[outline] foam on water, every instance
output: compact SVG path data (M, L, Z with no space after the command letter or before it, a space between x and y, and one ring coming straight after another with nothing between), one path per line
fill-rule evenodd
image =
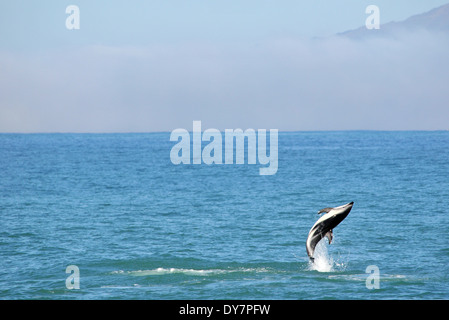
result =
M175 268L164 268L160 267L155 269L145 270L125 271L121 270L112 272L115 274L123 274L125 273L134 276L157 276L171 274L181 274L195 276L208 276L221 274L238 273L250 273L269 272L269 270L265 268L248 268L226 269L197 269Z
M219 274L224 272L224 270L216 269L203 270L178 268L160 268L162 267L150 270L145 270L129 271L128 274L135 276L153 276L169 274L181 274L199 276L206 276L215 274Z

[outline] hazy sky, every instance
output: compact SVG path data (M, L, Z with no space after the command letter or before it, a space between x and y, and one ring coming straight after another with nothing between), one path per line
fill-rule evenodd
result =
M193 120L202 120L204 128L274 128L282 130L401 129L448 129L449 37L421 32L405 35L399 39L372 40L359 42L329 36L362 26L366 18L365 8L372 3L380 8L382 22L399 21L447 3L449 0L340 0L336 1L236 0L84 1L25 1L11 0L0 2L0 132L127 132L170 131L178 127L191 129ZM68 30L65 25L67 5L76 4L80 10L80 30Z

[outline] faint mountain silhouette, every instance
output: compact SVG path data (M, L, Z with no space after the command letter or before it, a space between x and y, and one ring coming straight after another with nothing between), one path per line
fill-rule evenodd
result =
M357 40L366 38L379 37L393 37L404 32L414 32L422 30L441 33L449 33L449 3L422 14L418 14L400 22L391 22L381 25L379 29L367 30L366 25L354 30L350 30L336 35L342 36Z

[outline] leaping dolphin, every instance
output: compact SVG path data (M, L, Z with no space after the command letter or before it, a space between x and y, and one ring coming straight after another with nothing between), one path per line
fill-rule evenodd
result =
M349 203L338 207L332 208L325 208L318 211L318 215L324 212L327 213L320 217L310 230L307 238L306 245L307 253L309 257L312 262L314 261L313 255L317 244L322 238L327 237L329 241L329 245L332 241L333 237L333 230L340 222L344 220L351 210L353 206L354 202Z

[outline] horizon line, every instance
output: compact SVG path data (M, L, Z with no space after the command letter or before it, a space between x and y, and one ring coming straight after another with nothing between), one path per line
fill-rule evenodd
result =
M449 132L449 129L346 129L324 130L283 130L273 128L269 129L264 129L268 131L271 130L278 130L279 133L286 133L311 132L309 133L318 132L360 132ZM0 130L0 135L17 134L23 135L42 134L142 134L165 133L169 133L179 128L176 128L170 131L165 130L155 131L105 131L101 132L89 131L47 131L25 132L1 132ZM190 133L193 133L193 130L186 130ZM238 129L242 129L240 128L235 128L232 130ZM206 130L201 130L202 133ZM252 129L251 127L246 129ZM219 130L221 132L225 130Z

